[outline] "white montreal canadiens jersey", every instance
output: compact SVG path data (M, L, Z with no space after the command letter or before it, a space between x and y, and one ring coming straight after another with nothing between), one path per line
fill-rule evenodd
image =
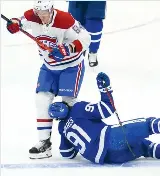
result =
M43 24L42 23L39 17L35 15L33 9L32 9L25 12L23 17L21 17L21 23L24 30L31 29L32 31L32 35L49 47L51 47L51 48L56 45L64 43L68 44L73 43L76 47L76 53L71 53L70 56L65 56L60 62L56 62L53 58L48 57L49 52L39 46L39 54L45 65L51 70L61 70L66 69L66 68L75 66L81 63L84 58L82 52L83 54L83 51L87 50L90 44L91 40L90 34L82 27L80 23L75 20L68 12L64 12L56 9L54 9L54 12L51 18L51 23L47 25Z

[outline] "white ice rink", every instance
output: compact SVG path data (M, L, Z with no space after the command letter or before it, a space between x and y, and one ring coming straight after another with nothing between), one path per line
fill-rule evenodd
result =
M1 172L3 176L45 176L65 176L74 175L78 176L85 175L97 175L101 176L106 175L110 176L129 175L137 175L152 176L160 175L160 161L151 159L142 159L118 166L105 165L103 166L95 165L84 159L79 155L73 160L62 159L58 150L60 140L57 130L58 123L54 121L52 138L53 148L53 157L45 160L30 160L28 157L28 149L34 145L37 141L36 123L35 102L34 103L36 85L39 69L42 63L39 58L36 44L31 39L20 33L12 35L5 29L5 23L1 18L1 113ZM110 76L112 85L114 91L113 95L121 121L141 117L147 117L151 116L160 117L160 1L108 1L107 19L104 22L104 31L98 57L99 61L99 67L93 72L88 66L88 62L86 58L86 73L79 96L79 99L90 101L99 101L99 93L96 86L96 74L100 71L106 72ZM33 1L1 1L1 13L5 15L9 18L21 16L25 10L32 8ZM64 1L55 2L55 7L67 11L67 3ZM105 121L109 123L117 123L116 117L113 116ZM160 142L160 135L150 137L155 142Z

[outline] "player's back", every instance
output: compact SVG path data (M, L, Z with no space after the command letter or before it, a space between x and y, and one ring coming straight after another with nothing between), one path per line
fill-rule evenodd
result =
M74 146L75 150L79 152L83 157L93 162L99 163L103 163L104 158L107 152L107 136L110 127L101 121L101 119L92 118L87 116L88 112L83 110L86 105L86 103L85 102L81 102L76 104L71 110L68 119L59 123L59 130L60 134L64 136L70 141L71 145L70 147ZM63 151L63 147L61 144L61 148Z

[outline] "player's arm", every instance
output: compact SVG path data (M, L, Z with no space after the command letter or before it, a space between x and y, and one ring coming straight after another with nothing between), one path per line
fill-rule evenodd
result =
M91 42L91 37L89 33L82 27L80 23L75 20L69 13L64 13L66 14L61 14L65 16L63 24L63 28L65 28L65 30L63 34L63 42L65 43L61 43L54 47L52 52L49 55L49 56L54 58L58 62L62 60L65 56L69 56L73 54L74 53L81 53L86 50L87 50ZM65 42L66 40L66 44Z
M62 121L60 122L59 123L58 129L60 136L61 134L61 139L59 149L60 151L60 155L61 153L62 157L66 158L71 159L75 158L78 152L76 151L75 150L73 146L64 135L63 130L64 132L64 125Z
M79 102L74 105L75 111L80 112L83 114L82 117L98 120L110 117L115 111L112 103L114 103L112 95L112 91L113 92L110 85L110 81L108 76L104 73L99 73L97 76L97 85L101 95L101 101L97 102L99 103L92 104L94 103L84 102L86 101ZM108 90L108 94L107 93ZM109 94L109 96L107 95Z
M35 17L36 19L36 17L32 9L27 11L26 11L22 17L17 18L13 18L12 17L11 22L7 22L7 28L9 32L13 34L19 32L20 28L25 29L23 30L31 29L31 19L32 21Z
M75 158L78 152L76 151L75 150L73 146L67 139L68 138L66 138L62 135L61 134L61 139L60 148L59 146L60 153L62 156L62 157L66 158L71 159Z
M71 52L75 53L78 52L82 52L88 49L89 46L91 42L91 37L89 33L88 34L87 30L80 24L81 23L75 20L74 24L68 29L67 29L65 33L65 37L72 41L70 44L71 50Z

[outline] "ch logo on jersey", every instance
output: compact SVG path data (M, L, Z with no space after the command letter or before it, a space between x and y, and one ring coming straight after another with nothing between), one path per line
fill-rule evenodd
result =
M58 42L57 38L53 37L51 37L44 35L39 35L41 36L37 36L36 39L37 39L42 42L43 42L43 44L47 45L49 47L54 48L52 47L56 46L57 42ZM44 50L43 47L42 49Z

